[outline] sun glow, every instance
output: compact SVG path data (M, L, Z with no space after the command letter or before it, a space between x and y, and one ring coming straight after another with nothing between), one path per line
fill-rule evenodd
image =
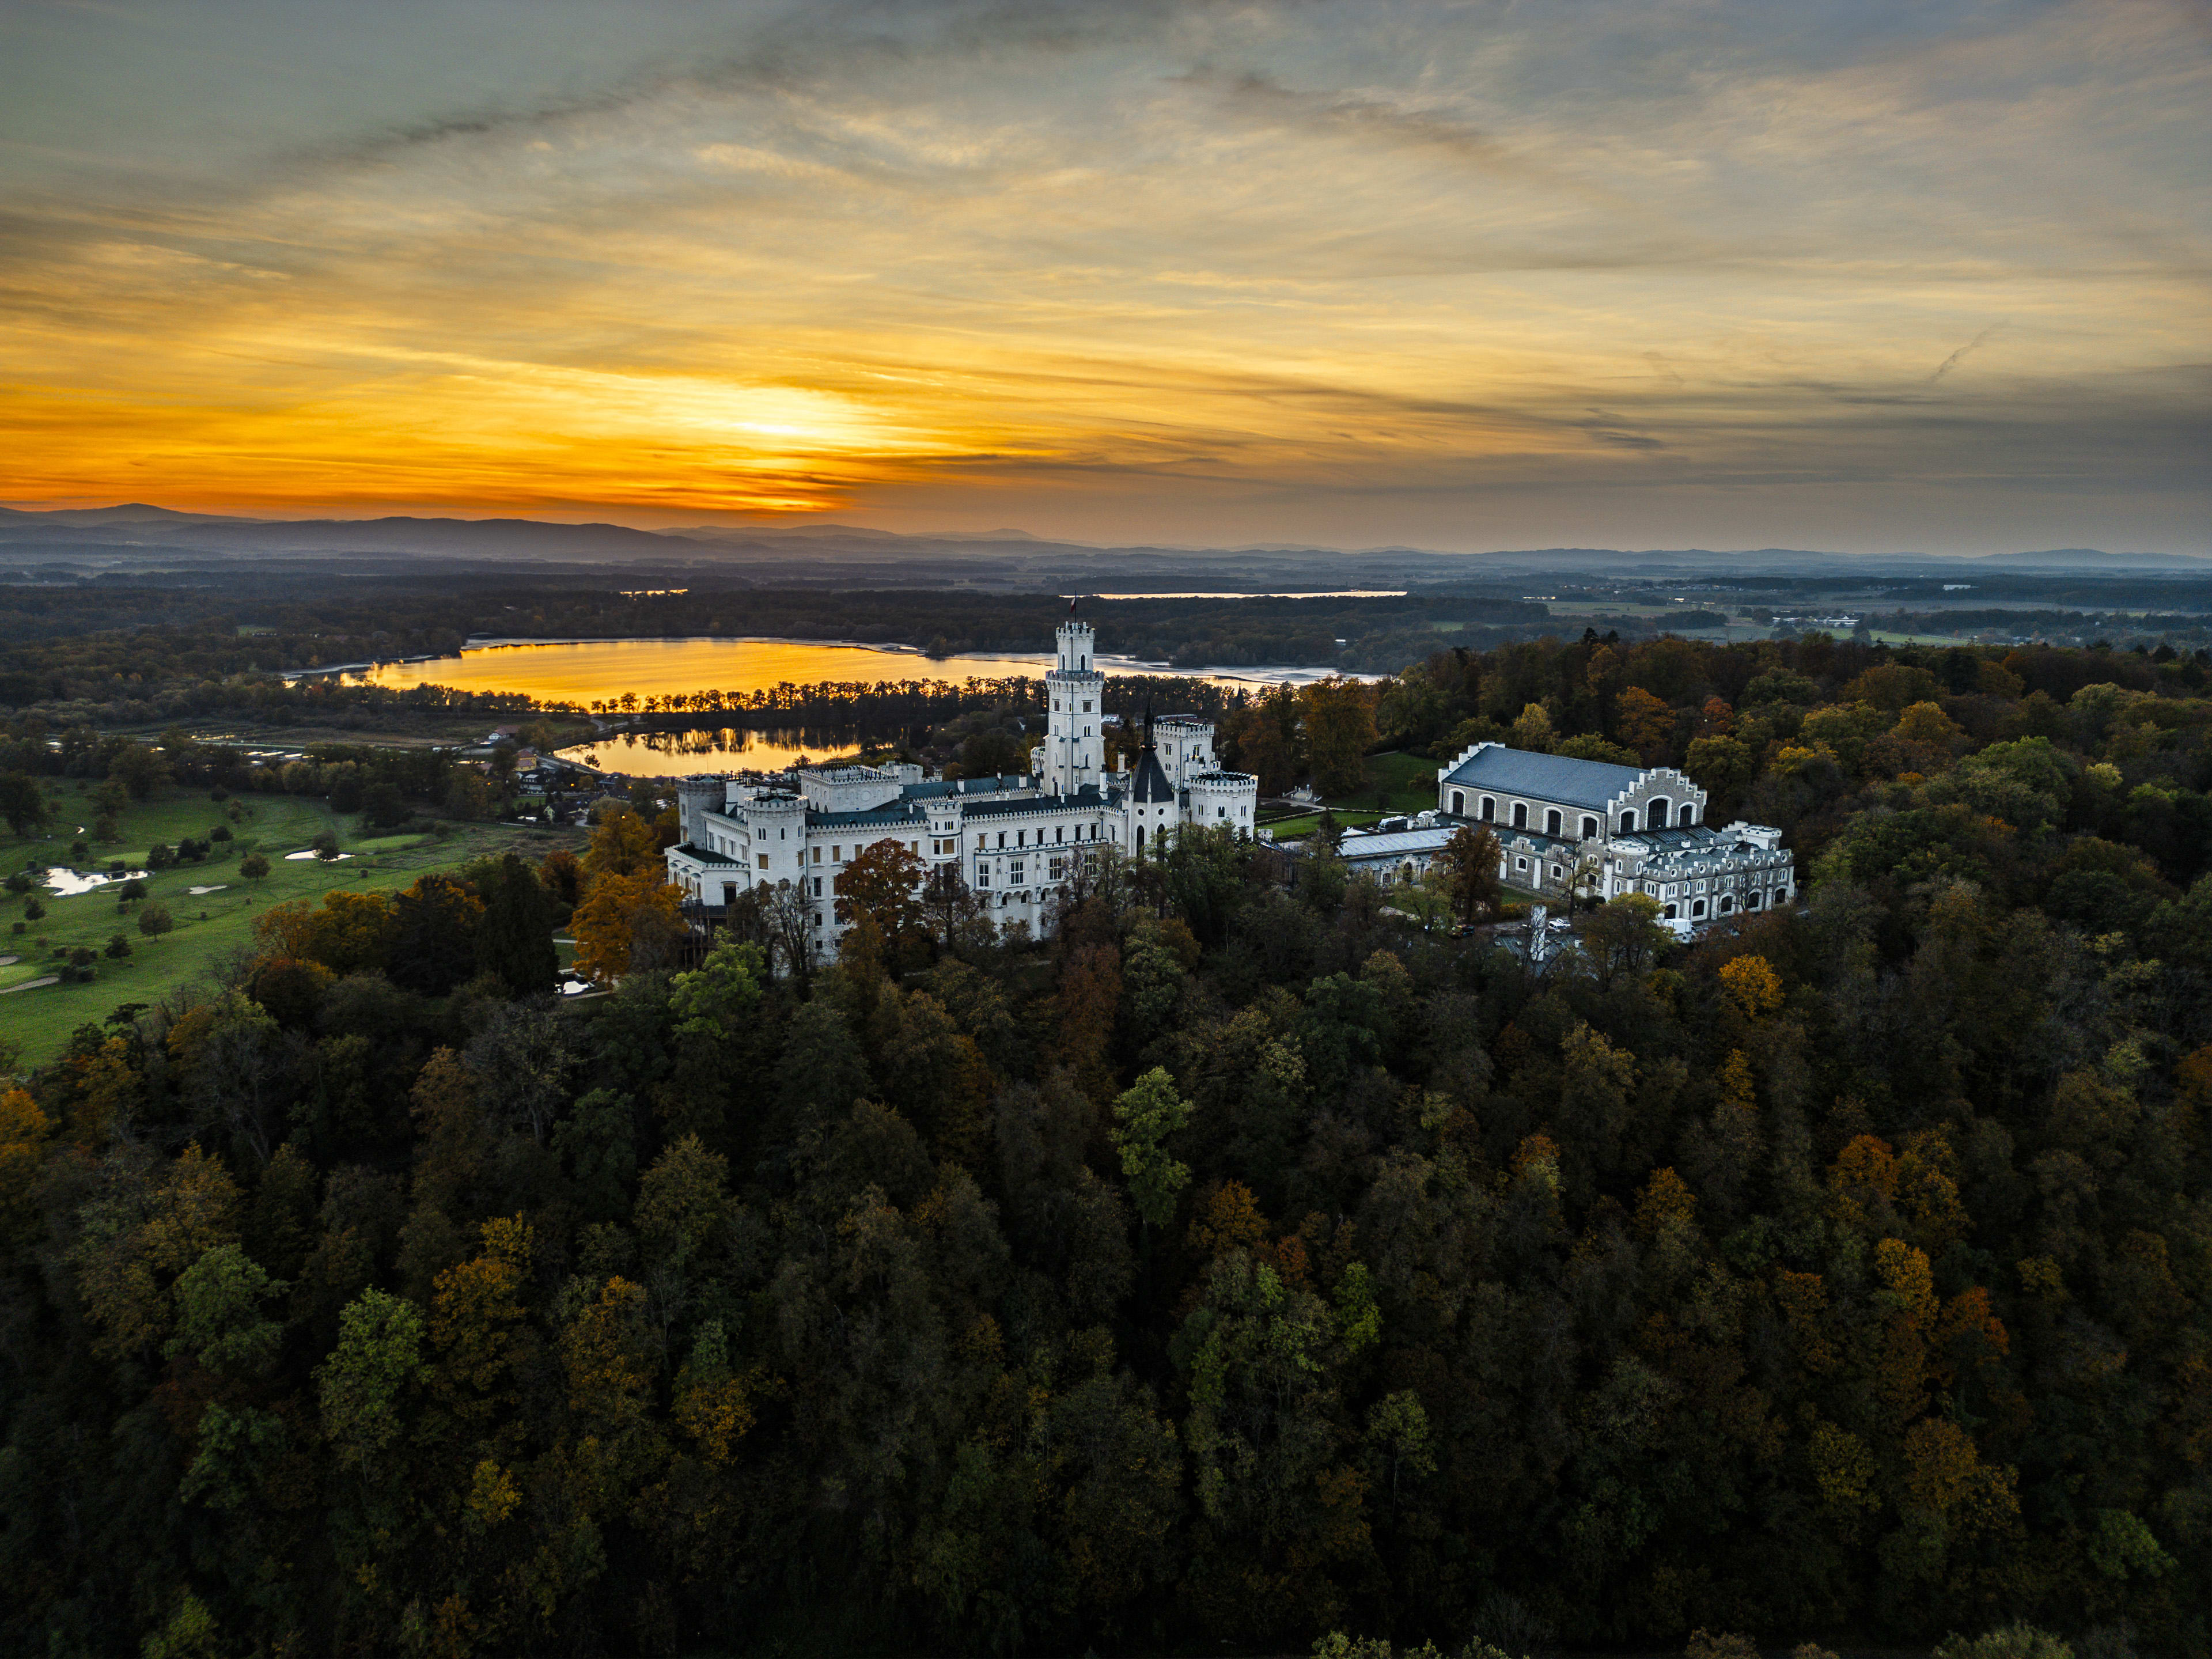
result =
M989 521L1072 534L1509 544L1522 535L1902 545L1907 522L1983 538L2090 538L2116 504L2197 545L2203 516L2197 347L2212 319L2187 240L2202 223L2203 151L2188 141L2212 81L2184 25L2154 8L2043 8L1881 43L1747 28L1729 75L1620 75L1672 33L1673 1L1594 16L1565 59L1556 30L1403 0L1401 25L1354 45L1332 15L1240 8L1035 38L1014 12L990 50L924 5L894 51L845 51L833 21L773 73L751 69L741 23L695 76L665 72L698 46L616 46L543 87L398 33L358 43L364 78L331 88L319 55L274 61L250 30L193 41L198 101L167 93L176 39L154 21L92 33L61 9L12 27L52 32L0 60L0 497L27 506L146 498L191 508L824 514L908 528ZM2113 216L2121 198L2173 229L2162 241ZM79 106L101 113L63 145L43 130ZM2028 179L2021 154L2064 158Z

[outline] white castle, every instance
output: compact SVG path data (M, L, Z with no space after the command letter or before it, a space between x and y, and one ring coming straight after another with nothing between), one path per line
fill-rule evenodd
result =
M1093 627L1072 618L1056 629L1056 665L1047 673L1048 731L1026 775L927 781L917 765L804 767L763 781L696 776L678 784L680 841L665 853L668 878L713 918L755 889L794 890L809 908L817 953L830 954L845 927L836 917L836 876L872 845L894 842L921 860L925 882L945 872L975 892L1002 928L1019 922L1037 932L1056 890L1070 883L1081 861L1109 845L1133 857L1161 849L1180 827L1194 824L1251 836L1259 793L1254 775L1223 770L1214 757L1212 721L1195 716L1171 716L1150 727L1133 766L1109 774L1104 768L1103 675L1096 666Z

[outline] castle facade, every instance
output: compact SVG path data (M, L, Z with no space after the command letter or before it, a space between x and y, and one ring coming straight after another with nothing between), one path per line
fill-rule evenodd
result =
M668 877L711 919L758 889L793 893L808 908L815 950L829 955L844 930L836 915L836 876L871 846L891 841L921 860L927 879L957 879L975 894L1000 927L1041 928L1055 891L1069 884L1081 862L1109 845L1133 857L1161 849L1182 827L1197 825L1252 836L1258 798L1256 777L1221 769L1213 752L1213 723L1198 716L1174 716L1151 726L1133 764L1109 773L1104 767L1103 674L1096 667L1094 629L1073 619L1057 629L1055 666L1046 674L1047 732L1026 775L932 781L915 765L806 767L763 780L697 776L678 784L679 842L665 852Z

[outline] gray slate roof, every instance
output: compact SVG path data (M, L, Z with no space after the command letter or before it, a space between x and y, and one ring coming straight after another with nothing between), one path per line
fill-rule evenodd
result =
M1455 830L1436 829L1361 835L1345 835L1337 848L1339 857L1349 861L1405 855L1437 853L1451 840Z
M1176 791L1169 781L1152 746L1148 742L1141 751L1134 768L1131 787L1132 799L1140 803L1174 802L1176 798Z
M1603 808L1643 775L1638 768L1490 746L1450 771L1444 781L1447 785L1468 786L1582 807Z

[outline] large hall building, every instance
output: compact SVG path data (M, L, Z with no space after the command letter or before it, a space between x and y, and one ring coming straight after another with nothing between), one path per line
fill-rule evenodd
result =
M1252 836L1258 803L1257 778L1221 769L1213 752L1213 723L1199 716L1175 716L1152 724L1133 763L1110 773L1104 766L1103 673L1096 666L1094 629L1073 619L1057 629L1055 666L1046 674L1047 732L1026 775L930 781L917 765L807 767L766 779L697 777L678 785L679 842L665 852L668 877L709 917L719 916L743 894L763 888L794 893L808 908L816 949L827 955L844 929L836 917L836 877L868 847L889 840L918 857L933 879L942 871L967 884L1000 927L1041 928L1055 891L1070 882L1080 860L1110 845L1133 857L1158 848L1184 826L1197 825Z
M1658 901L1668 921L1707 922L1787 902L1796 893L1794 860L1774 828L1739 821L1716 830L1704 822L1708 793L1673 767L1639 768L1521 750L1488 741L1474 745L1437 772L1439 828L1446 833L1463 823L1486 824L1502 844L1501 878L1514 886L1565 896L1582 889L1607 898L1641 891Z

